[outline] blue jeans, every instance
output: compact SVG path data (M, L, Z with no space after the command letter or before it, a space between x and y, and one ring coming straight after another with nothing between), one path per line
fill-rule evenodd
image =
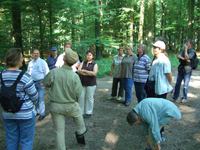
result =
M127 102L131 102L132 96L132 87L134 83L132 78L121 78L122 84L125 91L125 101Z
M191 70L188 74L187 72L186 74L185 69L181 69L178 73L177 79L175 87L175 90L174 94L173 99L178 100L178 99L180 92L181 83L184 78L183 96L182 99L187 100L188 87L190 79L192 72Z
M20 119L21 120L15 119L2 119L4 120L4 124L6 132L6 150L18 150L19 148L19 142L20 144L21 150L32 150L33 148L34 135L35 131L35 127L36 117L34 113L32 113L32 117L33 118L24 120Z
M40 84L42 80L41 80L34 82L34 83L38 93L39 99L37 103L35 104L37 113L42 116L44 116L45 109L44 94L44 90L45 92L44 86L40 87L39 84Z
M137 99L138 100L138 104L141 100L145 99L146 94L146 90L144 88L146 83L136 82L134 81L135 90Z

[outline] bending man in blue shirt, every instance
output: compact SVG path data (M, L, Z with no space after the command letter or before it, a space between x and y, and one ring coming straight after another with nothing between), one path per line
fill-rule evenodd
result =
M181 114L177 106L173 103L168 100L161 98L147 98L145 99L144 99L127 115L127 119L128 123L132 126L133 125L139 124L140 126L142 123L143 128L146 138L147 146L151 148L153 150L159 150L160 148L160 141L162 141L162 139L160 133L160 129L173 117L179 119L181 119Z

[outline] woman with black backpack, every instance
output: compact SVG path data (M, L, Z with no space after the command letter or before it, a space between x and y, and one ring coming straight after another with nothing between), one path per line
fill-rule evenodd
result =
M36 112L34 107L34 103L38 102L38 94L34 85L33 81L31 77L28 73L18 69L22 66L23 58L21 51L17 48L11 48L6 52L5 59L6 64L9 68L1 72L0 92L0 101L3 108L4 109L2 114L4 122L6 133L6 149L9 150L19 149L19 142L21 149L32 150L33 148L33 144L35 129L36 116Z

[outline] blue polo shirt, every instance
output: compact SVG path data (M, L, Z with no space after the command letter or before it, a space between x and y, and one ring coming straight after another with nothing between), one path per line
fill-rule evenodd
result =
M57 61L59 55L58 54L56 58L52 57L52 55L48 57L46 61L50 70L52 70L52 69L57 67L55 65Z

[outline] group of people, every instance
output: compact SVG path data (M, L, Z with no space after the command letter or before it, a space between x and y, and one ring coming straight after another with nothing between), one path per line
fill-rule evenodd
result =
M33 143L35 130L36 116L39 114L38 121L42 121L45 117L45 112L44 91L47 90L48 97L50 101L50 110L53 121L55 133L56 133L56 149L62 150L66 150L65 141L65 116L72 116L77 129L75 133L78 143L85 144L84 134L88 131L85 125L83 117L90 117L93 112L94 100L93 96L96 88L96 75L98 71L98 65L93 60L95 54L91 51L87 51L86 55L87 59L86 61L82 62L81 58L74 50L73 52L71 43L66 43L64 46L64 51L61 55L57 55L57 47L51 47L51 56L48 57L46 61L40 58L40 54L38 49L33 49L33 59L28 64L27 70L20 79L16 87L17 97L24 102L18 112L14 113L3 110L3 118L6 131L6 149L11 150L18 149L20 144L21 149L30 150L33 148ZM5 59L5 63L9 67L1 72L2 79L5 85L9 87L16 81L21 72L20 68L24 59L19 48L11 48L6 52Z
M135 85L135 91L138 103L146 97L151 97L164 98L166 99L168 93L172 93L173 89L171 85L172 83L171 64L168 55L165 51L166 47L166 40L162 37L160 37L152 44L153 48L153 52L154 56L152 61L146 54L146 44L139 44L137 47L137 57L133 52L132 48L128 45L126 48L127 55L124 54L124 48L119 48L118 55L114 56L113 61L111 67L111 76L113 76L113 80L111 96L107 98L110 100L112 99L121 100L123 96L125 90L125 98L124 105L129 107L132 97L132 86ZM190 78L192 71L191 63L195 56L195 50L191 48L193 44L192 40L188 39L184 46L184 50L176 57L180 60L180 64L178 68L178 73L173 100L174 102L178 102L178 98L179 96L181 83L184 78L183 98L181 98L181 102L186 102L187 98L188 88ZM120 86L118 90L118 82Z
M156 150L160 148L160 143L163 139L162 134L164 131L164 125L173 117L180 119L181 117L180 111L178 109L172 102L166 100L167 94L173 92L172 82L171 65L168 55L165 51L166 47L166 41L164 37L159 37L153 44L152 42L154 56L152 62L150 58L146 54L146 45L140 43L137 48L137 58L128 45L126 48L127 52L125 56L122 52L124 48L119 48L119 54L114 57L111 67L111 76L113 76L112 92L110 97L107 99L114 99L121 100L123 96L123 88L125 92L125 98L124 105L129 106L131 101L132 95L132 87L134 82L136 96L138 101L138 105L127 115L127 120L131 125L136 124L142 124L146 137L148 149L149 148ZM184 49L178 56L180 63L178 70L178 74L173 99L170 101L176 102L181 101L182 103L187 101L188 88L190 77L192 73L192 61L195 57L195 51L192 47L193 41L188 39L184 45ZM182 96L181 100L178 100L182 80L184 80L183 96ZM118 89L118 81L120 84L119 90ZM117 96L117 90L120 91Z
M78 142L84 144L84 135L87 131L83 117L89 117L93 114L94 100L93 96L97 85L96 78L98 70L98 66L93 60L95 54L91 51L87 51L86 56L87 60L82 62L81 58L72 48L71 42L64 45L64 51L61 55L57 55L57 47L51 47L51 55L46 61L40 58L39 50L33 49L33 59L29 62L27 72L25 72L17 85L16 90L19 100L24 100L21 109L15 113L11 113L4 110L2 114L6 131L6 146L8 150L18 149L20 143L21 149L32 149L35 131L36 115L39 115L38 121L45 119L45 111L44 92L46 88L50 102L50 110L56 135L56 149L66 149L65 142L65 115L72 116L77 129L75 133ZM114 99L121 100L125 90L125 100L124 105L129 107L132 97L132 86L135 85L136 96L139 104L127 115L127 120L130 125L137 124L142 124L144 128L148 147L152 149L159 149L162 135L159 131L172 117L180 119L181 115L179 110L173 103L166 100L167 93L172 91L172 85L171 64L165 51L166 47L166 43L163 38L159 38L152 44L154 57L153 62L146 54L146 45L140 43L137 48L137 55L134 54L131 46L126 46L126 56L124 53L124 48L119 48L119 54L114 57L111 69L111 76L113 76L112 95L107 99ZM192 73L191 62L195 55L195 51L192 48L192 40L187 40L183 50L178 56L180 63L178 70L178 75L173 99L176 103L179 97L180 85L184 78L184 83L183 96L180 102L185 102L187 99L188 85L190 77ZM23 58L20 49L12 48L6 52L5 63L9 68L2 71L1 75L4 82L5 86L10 86L14 83L21 71L20 68L22 66ZM117 95L118 83L120 83L119 89Z

